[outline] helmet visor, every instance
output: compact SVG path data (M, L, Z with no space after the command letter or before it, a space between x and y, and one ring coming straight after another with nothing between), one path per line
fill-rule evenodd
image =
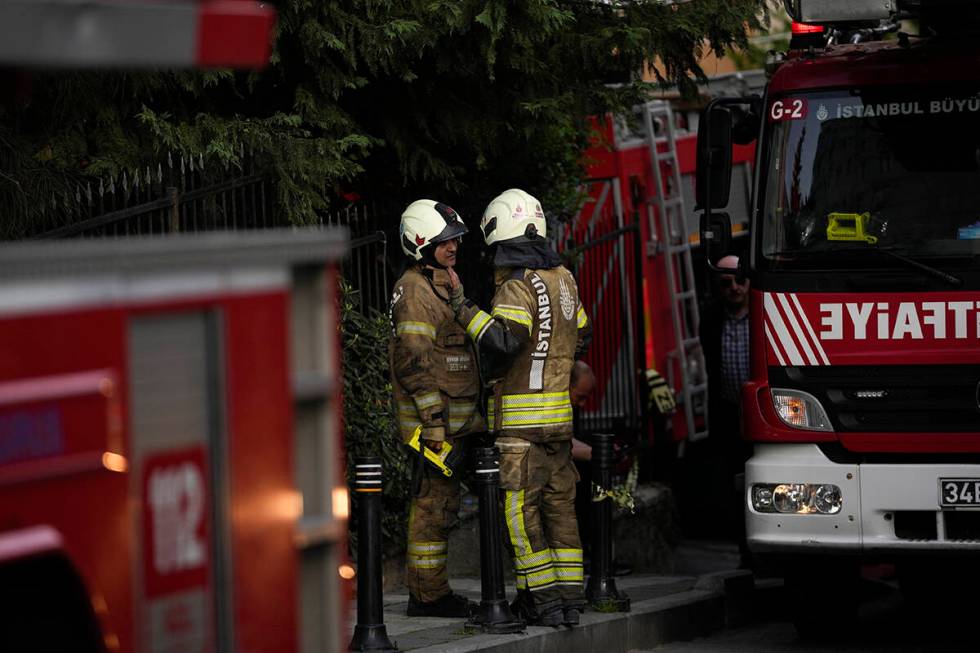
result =
M446 227L436 236L430 239L430 243L439 243L462 237L468 230L464 223L458 219L451 222L447 223Z

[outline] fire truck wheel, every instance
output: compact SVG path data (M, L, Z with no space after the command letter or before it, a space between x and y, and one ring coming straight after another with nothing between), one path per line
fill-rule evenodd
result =
M859 598L860 567L858 563L845 560L821 559L799 561L786 571L785 584L791 618L799 636L803 639L813 641L832 641L845 638L852 634L857 625Z

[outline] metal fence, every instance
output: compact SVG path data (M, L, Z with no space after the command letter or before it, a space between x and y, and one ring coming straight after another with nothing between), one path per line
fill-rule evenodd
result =
M109 237L232 229L253 229L279 226L274 209L274 191L266 178L253 169L252 159L242 153L243 168L214 165L207 166L203 155L168 154L166 160L132 171L77 187L73 197L52 198L51 208L31 236L35 238Z
M208 166L204 155L170 154L157 164L76 187L74 194L53 197L28 237L37 239L60 238L104 238L221 230L248 230L289 226L288 220L275 209L275 188L268 178L256 170L252 158L241 150L242 167ZM386 313L393 269L388 250L391 211L370 203L361 203L323 213L320 226L346 226L352 235L350 250L342 265L342 274L347 282L360 296L359 309L367 314L371 309Z
M618 179L589 181L590 204L570 222L557 225L556 238L560 252L568 259L578 282L580 298L593 326L593 340L585 360L592 368L597 380L597 390L576 419L576 435L581 436L597 432L617 433L626 439L640 438L647 430L646 406L641 395L643 368L642 264L639 227L635 221L627 221L623 214Z

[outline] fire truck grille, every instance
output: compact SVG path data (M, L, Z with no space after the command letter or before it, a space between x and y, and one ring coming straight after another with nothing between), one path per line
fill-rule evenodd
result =
M966 511L944 512L944 522L947 540L968 541L975 541L980 540L980 512L972 511Z
M937 511L895 511L894 516L895 537L904 540L926 542L940 539L937 521ZM941 513L943 530L942 539L946 541L967 542L975 542L980 541L980 511L972 510L963 511L946 511Z
M980 365L908 366L888 366L773 367L769 369L771 387L798 389L814 395L822 404L838 432L978 432L980 424Z
M894 525L896 537L900 539L923 541L937 540L937 530L936 513L932 511L897 511L894 516Z

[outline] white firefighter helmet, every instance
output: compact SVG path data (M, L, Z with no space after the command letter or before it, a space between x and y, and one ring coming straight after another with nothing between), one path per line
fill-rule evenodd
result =
M533 233L541 237L546 237L546 222L540 202L533 196L520 189L509 189L500 194L490 202L485 211L480 226L487 246L506 241L523 242L529 234L528 228L533 226Z
M427 199L420 199L411 203L402 214L400 224L400 241L403 251L416 261L425 260L430 263L434 262L434 250L438 243L458 238L467 233L467 228L455 210L445 204Z

